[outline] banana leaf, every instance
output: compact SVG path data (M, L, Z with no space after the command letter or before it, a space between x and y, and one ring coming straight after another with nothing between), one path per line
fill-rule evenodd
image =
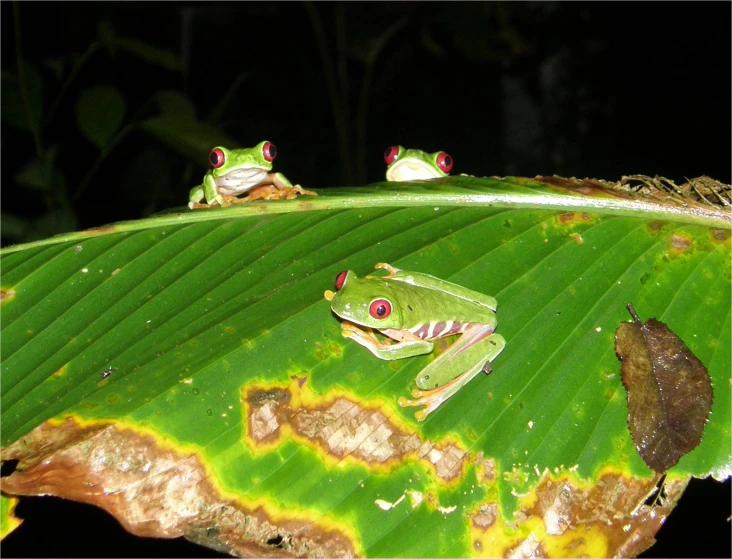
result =
M727 198L648 179L638 187L601 181L552 178L481 178L461 176L428 181L318 190L318 196L168 213L6 248L1 251L2 461L13 461L14 471L3 479L3 535L13 529L12 500L19 495L57 495L103 507L138 536L182 537L233 555L304 556L451 557L541 553L546 556L633 556L648 548L692 476L726 479L732 471L730 432L730 213ZM384 362L341 334L340 324L323 295L342 269L370 275L378 262L434 276L497 298L497 330L507 341L488 375L480 374L421 423L397 400L410 394L418 373L450 343L437 344L434 354ZM642 461L628 432L626 395L614 346L616 330L628 317L629 301L641 316L662 320L709 370L715 397L701 443L661 477Z

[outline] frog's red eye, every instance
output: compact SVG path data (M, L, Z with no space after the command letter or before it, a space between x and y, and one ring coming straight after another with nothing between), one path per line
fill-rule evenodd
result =
M369 307L369 312L372 317L376 319L385 319L390 315L392 311L392 307L389 301L385 299L377 299L372 302Z
M219 168L223 165L225 161L225 157L224 153L221 149L217 147L212 150L209 155L209 162L213 168Z
M277 154L277 149L274 144L270 143L271 142L267 142L263 145L262 152L263 150L263 155L266 161L271 162L276 158Z
M453 160L451 156L444 152L439 152L436 159L436 164L440 170L448 174L452 170L453 166Z
M347 271L341 271L337 276L335 280L335 287L336 291L340 290L344 283L346 279L347 273Z
M384 155L384 160L387 165L389 165L399 158L399 146L391 146L385 150Z

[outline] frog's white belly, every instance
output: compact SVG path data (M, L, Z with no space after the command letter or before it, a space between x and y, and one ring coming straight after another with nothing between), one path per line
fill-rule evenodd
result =
M397 163L387 170L387 180L392 181L398 181L421 180L441 177L442 175L433 167L419 160L405 160Z
M245 192L267 181L268 179L268 172L264 169L253 167L234 170L222 176L216 178L216 183L220 192L225 195L237 195Z

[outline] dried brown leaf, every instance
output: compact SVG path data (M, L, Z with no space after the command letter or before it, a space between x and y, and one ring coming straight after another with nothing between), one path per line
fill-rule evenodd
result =
M622 363L622 380L627 392L629 428L636 448L646 464L661 474L677 463L682 456L698 446L712 405L712 388L708 371L678 336L673 333L664 323L651 318L643 325L632 305L628 303L628 308L635 321L620 324L616 332L616 352Z

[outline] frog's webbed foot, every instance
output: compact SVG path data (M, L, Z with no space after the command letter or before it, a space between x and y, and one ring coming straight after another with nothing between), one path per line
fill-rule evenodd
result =
M425 406L423 409L415 413L416 420L422 422L427 416L438 408L443 403L456 393L481 371L487 374L491 372L491 362L487 361L484 365L477 365L470 368L449 382L437 388L430 390L424 390L414 389L411 394L416 400L410 400L404 397L399 397L398 404L403 407L416 406Z
M200 202L190 203L189 206L192 209L205 208L209 208L217 206L225 207L232 203L230 199L236 199L230 196L221 196L222 199L221 202L215 199L210 203L206 203Z
M302 189L299 184L292 187L287 186L282 188L279 188L273 185L254 187L246 197L233 199L238 203L249 202L259 199L270 200L290 200L296 198L299 194L306 195L317 196L317 193Z
M390 279L394 277L397 273L403 270L393 267L386 263L376 263L374 267L376 270L381 269L385 270L388 272L386 276L373 276L369 275L364 278L368 279Z
M379 346L383 344L370 329L364 329L349 322L343 321L345 322L341 322L341 333L343 337L351 339L363 346L369 349Z
M383 277L383 279L388 279L394 277L397 273L402 271L402 270L394 267L384 262L375 264L375 269L382 269L387 271L388 275Z
M248 195L242 198L235 198L235 202L238 203L251 202L260 199L268 200L275 199L280 199L282 195L280 189L272 185L256 187L249 191Z
M294 199L298 194L301 195L317 196L316 192L303 189L300 185L294 185L293 187L287 188L288 194L286 199Z

